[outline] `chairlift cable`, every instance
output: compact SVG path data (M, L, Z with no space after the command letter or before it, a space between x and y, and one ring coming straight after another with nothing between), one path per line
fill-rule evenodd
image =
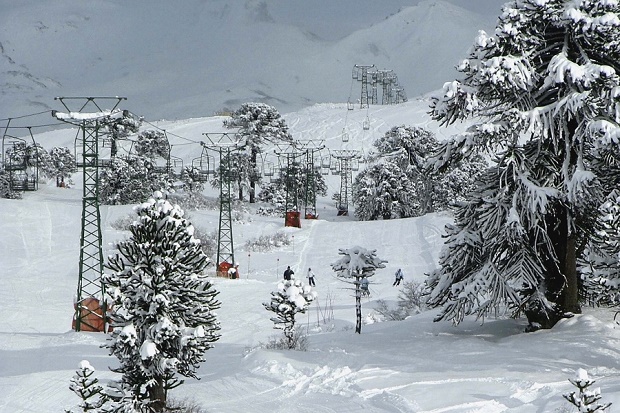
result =
M43 111L26 115L19 116L7 118L4 118L0 119L0 121L8 121L10 122L11 120L20 119L28 117L35 116L47 113L51 113L53 111L49 110L45 110L47 111Z

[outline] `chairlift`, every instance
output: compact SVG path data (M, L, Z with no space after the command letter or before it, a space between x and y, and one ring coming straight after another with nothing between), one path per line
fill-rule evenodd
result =
M343 128L341 136L342 138L342 142L348 142L349 140L349 133L345 130L347 129Z
M340 175L341 170L340 163L341 162L334 162L330 168L330 170L332 175Z
M370 128L370 120L368 116L367 115L363 122L363 129L365 130L369 130Z
M191 169L192 179L197 182L209 182L209 175L213 175L215 172L214 157L208 154L204 147L201 156L197 157L192 160Z
M352 158L351 161L350 167L352 171L358 171L359 169L359 160L356 158Z

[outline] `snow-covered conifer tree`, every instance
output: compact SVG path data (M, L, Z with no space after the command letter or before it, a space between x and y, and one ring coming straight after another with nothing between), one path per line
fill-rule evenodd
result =
M176 376L196 377L195 371L204 360L204 354L219 337L219 327L214 310L220 306L215 297L217 293L203 273L210 261L200 248L200 241L193 236L194 228L183 216L183 212L178 205L171 205L167 200L161 199L161 193L156 193L154 197L136 207L138 218L130 227L131 237L117 244L117 254L108 258L107 267L110 271L102 277L107 290L113 298L112 324L114 328L111 340L106 346L119 361L121 366L112 370L122 374L122 378L115 387L125 393L117 397L119 405L130 402L143 407L147 410L162 411L166 403L167 391L183 383Z
M356 304L356 333L361 334L361 318L362 314L361 305L361 291L360 287L362 279L368 279L374 275L377 269L384 268L387 261L379 258L376 254L376 250L369 250L359 246L355 246L350 248L345 248L339 249L339 253L342 257L331 265L337 276L344 281L354 285Z
M266 143L291 142L292 137L284 120L276 109L272 106L262 103L249 102L241 105L241 107L233 112L230 119L224 121L224 125L229 128L239 128L238 132L246 141L246 146L250 156L250 162L253 170L256 170L258 163L258 155L263 152L262 148ZM250 203L255 203L256 177L250 181Z
M372 164L357 175L352 185L353 203L355 207L355 216L361 220L376 220L380 218L385 220L393 218L404 218L419 215L420 207L419 199L415 195L415 187L405 172L394 163L387 161Z
M525 313L530 323L528 329L550 328L562 317L580 311L579 290L581 283L576 263L584 256L585 247L594 243L594 221L609 187L608 167L618 156L602 159L594 155L614 147L620 132L619 90L620 86L620 6L617 1L518 0L505 4L493 37L481 31L476 39L471 55L458 66L463 78L444 84L442 95L433 98L432 117L446 125L469 117L474 122L466 132L443 144L433 164L439 168L477 153L488 153L496 162L481 178L477 189L457 211L455 224L448 227L448 237L438 270L433 272L427 281L430 290L429 305L443 308L437 319L447 319L457 323L470 314L481 316L506 310L513 316Z
M311 302L316 299L317 294L309 285L305 285L302 281L298 279L292 280L285 280L277 284L277 290L271 293L271 301L263 304L266 309L276 315L270 319L274 322L274 328L283 330L287 345L289 349L295 349L297 344L296 340L295 317L297 313L305 313Z
M310 171L296 160L288 165L281 169L280 173L269 183L263 186L259 197L261 201L269 202L275 204L279 203L280 199L286 200L286 194L288 193L289 198L297 200L299 207L310 203L318 196L327 196L327 185L323 176L315 171Z
M123 158L117 157L113 159L109 168L104 168L100 175L100 199L103 204L116 205L122 205L141 202L147 199L155 191L166 190L169 186L167 179L154 171L154 165L151 159L141 156L130 156Z
M238 193L238 197L239 201L243 201L244 197L244 190L250 187L251 182L260 183L261 178L256 169L252 164L250 155L244 152L236 151L222 157L224 158L220 163L219 168L217 168L210 182L213 188L219 188L220 184L220 179L223 174L227 175L232 185L233 190L236 189Z
M75 374L71 380L69 388L81 399L79 406L82 412L97 411L97 409L101 408L107 400L107 396L103 388L96 377L93 377L95 371L94 369L87 360L81 360Z
M590 388L596 382L589 378L588 374L585 370L581 368L577 370L575 378L569 379L570 383L577 387L578 391L574 391L563 395L564 398L577 408L579 413L591 413L598 412L603 413L612 403L603 404L599 403L601 396L600 388Z
M465 194L470 191L476 178L486 165L480 157L473 157L441 170L435 170L427 167L427 161L439 147L439 143L432 132L420 127L408 127L404 125L393 127L373 143L377 150L368 157L370 165L356 176L352 190L356 216L361 220L374 220L381 216L385 219L418 216L441 209L445 209L449 204L462 199Z
M146 130L139 133L136 141L134 145L134 149L137 155L146 157L152 159L159 157L162 158L168 158L170 154L170 146L165 133L159 130Z
M77 171L76 159L72 151L66 147L53 147L49 152L49 162L45 162L42 166L43 173L50 178L55 178L58 187L65 182L65 179L70 180L71 176Z

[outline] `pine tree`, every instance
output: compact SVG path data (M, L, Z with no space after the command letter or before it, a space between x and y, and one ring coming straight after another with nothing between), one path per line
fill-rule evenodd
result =
M71 380L69 388L82 400L79 405L82 412L96 411L103 406L107 400L107 396L104 391L97 378L93 376L95 370L86 359L79 363L78 369Z
M157 130L146 130L139 133L133 148L136 154L150 159L161 158L168 158L170 153L170 146L167 137L164 132Z
M233 112L230 119L224 121L224 126L231 128L239 128L238 132L246 141L246 146L250 156L250 163L253 170L257 170L258 156L262 151L262 147L267 143L292 142L292 138L284 120L276 109L272 106L262 103L249 102L241 105L241 107ZM250 182L250 203L255 203L255 195L257 179L254 176Z
M160 175L155 172L154 164L152 160L146 157L133 155L122 158L118 157L113 159L109 168L103 169L100 175L100 199L103 204L116 205L123 205L145 201L155 191L159 191L168 189L170 185L166 177Z
M368 157L370 165L356 176L352 190L356 216L361 220L374 220L380 217L384 219L418 216L446 208L452 203L462 200L465 194L470 191L476 178L484 168L486 164L480 156L465 161L461 161L441 170L434 170L426 165L439 146L439 142L431 131L418 127L408 127L403 125L392 128L372 144L377 150Z
M112 370L122 374L122 380L115 386L120 393L116 398L120 407L130 401L145 410L162 411L166 403L167 391L183 383L176 375L196 378L196 370L204 359L204 352L210 349L219 337L219 327L214 310L220 307L215 297L217 293L203 272L210 262L200 247L200 241L193 236L194 228L183 216L183 210L161 198L161 193L156 193L155 197L136 207L138 218L130 227L131 237L118 243L116 255L108 257L107 268L112 271L104 275L103 279L107 290L113 298L114 311L111 316L114 329L111 340L106 346L120 362L120 367Z
M361 335L361 317L362 313L361 302L361 289L360 287L362 279L368 279L374 275L377 269L384 268L387 261L379 258L376 254L376 250L370 250L357 246L351 248L339 249L339 254L343 257L330 265L337 276L347 283L353 284L355 293L356 305L356 327L355 332Z
M262 305L269 311L276 314L271 320L274 324L274 328L283 330L286 342L289 349L294 349L297 345L296 339L295 318L296 314L301 313L305 313L311 302L316 299L317 293L309 286L304 284L301 280L294 279L281 282L277 285L277 290L271 293L271 301Z
M578 388L578 393L574 391L563 395L564 398L577 408L579 413L585 413L604 412L607 408L611 406L611 403L603 404L599 403L601 396L600 388L591 389L591 387L596 381L589 379L587 372L583 369L578 369L574 379L569 379L570 383Z
M327 184L323 176L315 171L310 171L296 160L285 167L281 169L279 174L269 183L262 186L259 195L261 201L277 204L281 201L285 202L287 192L289 195L289 199L294 199L298 201L299 206L308 204L315 200L317 196L327 196Z
M71 175L78 171L77 170L76 158L70 149L66 147L53 147L49 152L49 162L45 162L42 166L43 173L48 177L56 179L57 186L60 186L66 179L70 182Z
M420 215L421 207L416 194L415 187L405 172L394 163L388 161L384 161L369 166L356 176L352 186L353 203L355 207L355 216L360 220L376 220L380 218L385 220L395 218L403 218Z
M445 124L468 118L475 122L466 132L443 144L433 162L438 169L477 153L488 153L496 163L480 179L478 187L457 210L454 224L448 228L448 237L438 270L429 276L430 305L443 308L437 319L447 319L457 323L470 313L480 316L505 310L515 317L524 312L530 324L528 329L551 328L562 317L580 311L578 261L587 258L583 251L594 242L595 217L610 185L606 166L619 158L596 159L596 153L610 152L619 130L620 113L616 91L620 85L620 43L619 4L610 1L520 0L506 3L493 37L479 32L470 56L458 66L462 79L444 84L442 95L434 98L431 106L433 118Z

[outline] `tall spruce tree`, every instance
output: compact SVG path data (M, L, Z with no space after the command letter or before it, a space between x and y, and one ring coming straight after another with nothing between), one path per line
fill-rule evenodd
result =
M458 66L463 78L444 84L442 95L434 98L431 106L433 118L447 124L470 117L474 124L465 133L445 143L434 165L440 167L476 153L485 152L494 157L495 164L481 176L478 188L456 212L455 224L448 227L448 236L438 269L426 281L430 288L429 305L443 308L436 320L447 319L457 323L470 313L482 317L489 313L506 310L513 316L526 313L530 329L550 328L563 316L580 311L579 287L583 287L577 268L577 260L589 258L584 255L585 247L596 242L594 232L598 208L607 195L610 178L608 165L619 157L599 158L598 153L617 154L616 145L620 120L620 22L618 1L514 0L505 5L493 37L480 31L469 57Z
M252 170L257 170L258 155L263 152L262 147L267 143L273 143L292 142L292 137L289 132L288 127L276 108L267 104L261 103L250 102L242 104L240 108L234 111L231 115L230 119L224 120L224 126L231 128L239 128L238 132L246 141L246 147L250 157L250 163ZM250 188L249 203L255 203L256 185L258 179L257 174L253 174L250 180Z
M141 411L162 411L166 405L167 391L183 383L176 375L196 378L196 370L204 359L204 354L219 337L219 327L214 310L220 307L215 297L217 293L203 273L210 261L200 248L200 241L193 236L194 228L183 216L183 212L178 205L172 205L157 192L155 197L136 207L138 218L130 227L131 237L118 243L116 255L108 257L107 268L112 271L105 274L103 280L108 292L113 298L114 309L111 316L114 329L111 340L106 346L119 361L121 366L112 370L122 374L121 380L116 384L118 410L128 403L140 407Z

